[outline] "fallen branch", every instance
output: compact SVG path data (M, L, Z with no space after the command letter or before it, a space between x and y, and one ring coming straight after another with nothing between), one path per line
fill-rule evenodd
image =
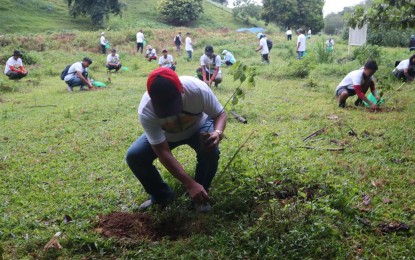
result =
M305 142L311 138L319 135L324 132L325 132L326 128L326 127L323 128L318 130L314 132L305 138L304 137L303 142Z
M236 157L237 155L245 144L246 144L253 134L254 134L255 130L252 130L252 131L246 139L238 148L233 155L227 164L222 172L222 176L224 174L229 167L232 162Z
M246 119L240 115L235 112L236 111L232 111L230 112L235 118L236 119L240 122L244 124L245 124L249 123L247 121L247 119Z
M308 149L319 150L336 151L342 151L346 149L342 147L343 148L322 148L318 147L306 146L300 146L296 147L292 147L295 149Z

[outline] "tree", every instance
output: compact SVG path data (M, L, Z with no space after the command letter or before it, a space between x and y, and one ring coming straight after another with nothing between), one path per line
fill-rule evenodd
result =
M223 5L227 5L228 4L228 0L212 0L213 2L217 2Z
M165 20L173 24L178 25L183 25L198 19L203 12L202 0L160 0L157 8L158 12L162 15Z
M339 13L329 13L324 19L324 32L327 34L332 35L337 34L343 30L344 24L344 16Z
M260 15L261 13L262 7L252 0L238 0L234 2L233 15L235 17L239 17L243 19L247 19L250 17L254 18L258 20L260 19Z
M74 17L83 16L90 16L92 22L95 26L100 27L104 27L104 18L109 19L109 14L120 15L122 14L122 10L126 5L118 0L66 0L68 4L70 15Z
M263 0L263 6L261 16L267 23L273 22L285 28L288 27L292 27L296 28L300 27L311 28L315 31L320 31L324 27L323 14L322 10L324 5L324 0Z
M381 28L379 27L387 28L404 28L402 29L413 27L415 26L415 5L413 0L375 0L369 9L363 6L356 7L355 11L351 17L348 24L352 27L362 27L364 23L368 23L374 28Z

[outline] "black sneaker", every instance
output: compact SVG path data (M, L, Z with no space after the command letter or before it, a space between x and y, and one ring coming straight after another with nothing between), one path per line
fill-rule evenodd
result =
M345 108L346 102L339 102L339 107L341 108Z
M359 97L355 102L355 104L354 102L355 106L360 106L364 103L363 102Z

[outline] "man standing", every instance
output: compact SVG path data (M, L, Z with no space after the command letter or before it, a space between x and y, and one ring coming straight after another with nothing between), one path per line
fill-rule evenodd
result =
M296 31L298 36L297 41L297 49L296 49L298 56L298 60L301 60L306 50L306 38L304 34L303 33L303 28L302 30L301 28Z
M226 124L226 115L222 106L209 87L204 83L193 77L187 76L178 77L175 72L167 68L159 68L150 73L147 82L147 91L142 98L138 110L139 117L144 133L132 144L127 153L126 160L129 167L142 184L146 192L150 195L150 199L141 204L139 209L143 210L154 204L166 204L175 197L173 190L162 179L159 172L153 164L154 159L158 158L162 165L177 179L183 184L192 200L194 208L199 212L207 212L211 209L208 192L211 182L217 171L219 156L219 146ZM194 179L190 176L170 151L183 144L189 145L196 152L197 162Z
M101 32L100 42L101 50L102 54L106 54L106 46L108 42L105 38L105 32Z
M181 45L183 44L182 41L182 36L180 31L178 34L178 36L177 34L173 40L176 47L176 50L179 56L181 55Z
M120 60L119 55L117 54L115 49L111 49L111 55L110 53L107 57L107 61L106 66L108 70L108 71L113 70L114 70L117 72L122 66Z
M173 59L172 55L169 55L167 50L165 48L162 52L162 56L159 59L159 67L169 68L175 71L176 68L175 63Z
M255 52L261 51L261 53L262 61L268 64L269 64L269 51L267 43L267 39L264 34L260 34L256 36L259 38L259 48L255 50L257 51Z
M307 35L307 39L310 39L312 34L311 28L309 28Z
M213 82L214 82L214 86L217 87L222 81L222 77L220 68L221 64L221 60L220 55L218 55L214 54L214 51L212 46L209 45L205 47L205 54L201 56L200 60L201 66L196 71L198 76L200 80L202 80L210 87Z
M188 31L186 34L185 44L185 48L188 56L187 59L189 62L192 58L193 48L192 39L190 37L191 34Z
M89 79L88 78L88 67L92 64L92 60L90 58L86 57L85 57L82 62L77 62L71 65L66 76L64 78L65 83L66 81L68 91L73 93L73 87L78 86L80 86L80 91L86 90L83 86L87 85L89 89L92 89L93 87Z
M363 68L363 69L353 71L348 74L339 84L336 89L336 96L339 102L339 107L345 108L347 97L353 96L357 94L358 98L355 102L355 105L358 106L362 104L362 101L364 101L370 105L372 109L376 109L377 105L370 101L365 95L368 89L370 88L371 92L376 98L377 101L381 100L375 88L374 80L373 76L378 69L377 63L374 61L367 61Z
M137 53L139 50L142 54L143 53L144 39L144 35L142 30L140 30L136 35L137 49Z
M290 26L286 32L287 40L290 41L292 40L292 32L290 28Z
M12 57L11 57L7 60L5 68L4 73L10 80L17 80L27 76L27 72L25 69L21 58L22 56L21 52L17 50L15 50Z

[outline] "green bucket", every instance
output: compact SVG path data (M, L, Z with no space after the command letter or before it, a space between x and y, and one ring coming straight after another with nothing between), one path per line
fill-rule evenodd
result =
M98 81L94 81L93 83L92 81L92 85L96 87L106 87L106 84Z
M384 103L386 101L382 98L381 97L379 101L377 101L375 95L374 97L372 93L371 93L366 97L373 103L379 105ZM363 102L366 107L370 107L370 104L364 101Z
M127 67L122 67L121 70L124 71L128 71L130 69Z
M109 49L111 47L109 42L107 43L106 44L106 49Z

